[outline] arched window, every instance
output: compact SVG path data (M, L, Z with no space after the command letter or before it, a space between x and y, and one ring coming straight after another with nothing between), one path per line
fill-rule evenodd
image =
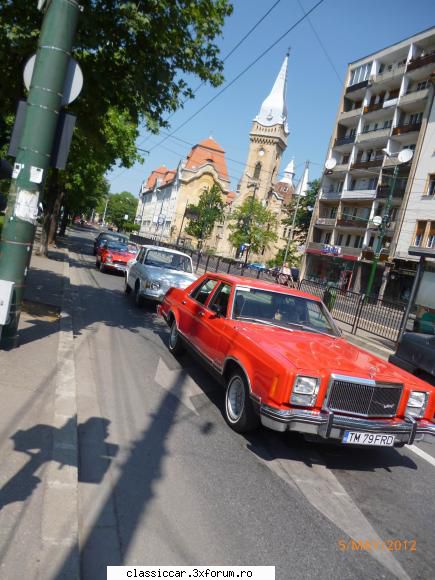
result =
M255 166L254 175L254 179L259 179L260 174L261 170L261 164L262 163L258 162L257 163Z

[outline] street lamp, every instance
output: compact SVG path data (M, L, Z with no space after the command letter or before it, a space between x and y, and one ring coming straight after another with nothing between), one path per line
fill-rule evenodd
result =
M389 217L396 182L400 165L409 162L413 156L412 150L408 149L404 149L397 155L398 162L394 168L392 179L385 208L382 216L375 216L373 220L374 224L379 226L379 234L376 248L369 276L366 292L366 296L369 297L371 293L376 271L380 256L383 242L389 223ZM384 152L389 159L393 156L385 148Z
M247 238L249 243L242 244L246 247L245 261L244 264L246 267L249 251L251 246L251 242L249 234L249 229L252 219L253 207L259 185L259 180L253 177L246 172L246 176L251 180L247 185L248 189L249 188L253 187L254 189L253 195L251 196L250 211L248 218L245 223L246 233Z

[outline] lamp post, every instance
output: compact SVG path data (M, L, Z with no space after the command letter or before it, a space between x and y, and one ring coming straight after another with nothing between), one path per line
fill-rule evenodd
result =
M387 200L379 226L379 234L372 264L366 290L366 296L370 297L375 276L382 248L383 241L389 224L390 212L394 192L400 165L409 162L413 156L413 152L409 149L403 149L398 155L398 163L395 165L390 186ZM388 158L393 157L385 148L384 151Z
M246 172L246 176L251 180L246 187L250 188L253 187L254 189L253 194L250 199L251 199L250 208L250 213L245 223L246 230L246 234L248 239L248 243L244 244L247 249L246 252L244 265L246 268L248 256L250 249L251 245L251 240L249 234L249 230L252 219L253 207L259 185L258 179L255 179Z

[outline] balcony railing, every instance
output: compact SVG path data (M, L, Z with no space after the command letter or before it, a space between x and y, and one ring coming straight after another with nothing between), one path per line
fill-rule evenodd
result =
M370 200L375 199L376 195L376 189L350 189L348 190L343 190L341 197L343 199L363 199Z
M399 125L393 128L393 135L400 135L405 134L411 132L419 131L421 127L421 122L417 123L411 123Z
M316 225L330 226L334 226L335 224L335 218L319 217L318 217L316 221Z
M360 107L346 111L342 111L340 114L340 119L344 119L349 118L355 116L359 116L361 112L362 107Z
M408 64L407 68L407 72L417 69L421 67L435 62L435 52L432 52L432 53L425 56L422 56L411 60Z
M382 102L371 104L369 105L364 107L364 114L378 110L383 108L383 100Z
M389 197L390 191L390 185L378 185L377 187L376 194L376 198L379 199L385 199ZM402 197L404 193L406 188L404 186L395 184L397 185L394 189L392 197L395 198L400 198Z
M343 218L341 218L337 220L337 226L340 227L351 227L362 228L366 228L367 224L367 220L355 218L356 219Z
M361 82L347 87L346 92L346 94L357 91L358 90L366 87L369 85L369 81L367 80Z
M337 138L334 143L334 146L336 146L354 143L356 135L352 135L352 136L340 138Z
M381 166L383 162L383 155L382 157L378 157L372 160L364 161L358 161L354 163L351 165L351 169L362 169Z

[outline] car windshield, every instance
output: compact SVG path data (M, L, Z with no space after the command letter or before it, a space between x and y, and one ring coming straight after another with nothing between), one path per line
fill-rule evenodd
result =
M180 254L156 250L149 250L146 256L144 264L159 267L166 268L189 273L192 273L192 265L190 257Z
M123 243L113 241L109 241L106 246L108 250L115 251L121 253L127 253L129 250L129 246Z
M341 336L339 331L324 307L320 302L296 295L254 288L244 287L236 289L232 317L236 319L289 328L305 330L337 336Z

